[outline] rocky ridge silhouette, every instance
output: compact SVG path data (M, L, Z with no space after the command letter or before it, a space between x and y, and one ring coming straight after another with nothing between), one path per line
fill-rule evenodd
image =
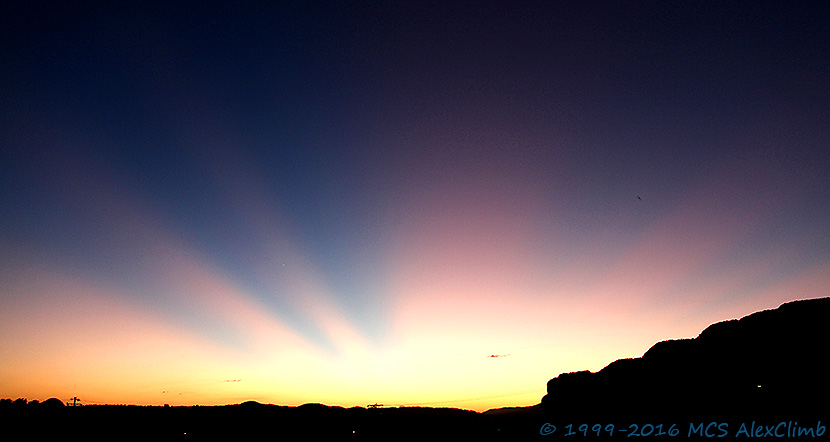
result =
M760 311L741 318L716 323L706 328L696 338L661 341L652 346L642 357L616 360L597 372L582 371L561 374L547 382L547 393L542 399L542 412L560 415L684 417L700 415L724 416L741 414L770 416L791 414L812 415L828 411L816 408L815 404L830 393L830 379L825 355L830 335L830 297L785 303L776 309Z

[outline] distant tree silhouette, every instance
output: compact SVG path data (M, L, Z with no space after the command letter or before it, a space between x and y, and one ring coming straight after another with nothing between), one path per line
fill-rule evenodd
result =
M28 402L26 398L18 398L12 402L12 406L17 407L21 407L26 406Z
M42 403L41 404L42 407L47 408L57 408L64 407L65 405L62 401L58 399L53 397L46 400Z

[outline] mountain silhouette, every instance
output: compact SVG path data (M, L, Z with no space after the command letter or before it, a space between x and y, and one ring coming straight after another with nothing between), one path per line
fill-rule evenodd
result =
M830 297L785 303L776 309L757 312L740 319L724 321L709 326L695 338L663 341L652 346L642 357L616 360L597 372L583 371L561 374L547 382L547 394L542 398L541 409L544 414L561 416L673 417L686 418L692 416L773 416L797 415L803 418L825 413L827 409L817 409L814 403L830 393L827 362L825 356L830 328Z

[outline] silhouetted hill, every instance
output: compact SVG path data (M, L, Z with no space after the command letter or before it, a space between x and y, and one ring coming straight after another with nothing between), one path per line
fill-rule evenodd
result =
M79 407L46 408L42 407L0 407L0 424L7 433L24 435L33 440L76 438L80 440L121 440L162 441L177 440L222 441L278 440L287 441L436 441L459 440L493 440L491 435L497 433L488 423L484 415L473 411L450 408L402 407L394 408L375 408L327 406L320 404L306 404L299 406L278 406L250 401L241 404L221 406L178 406L90 405Z
M827 405L816 405L828 397L830 383L825 355L830 335L830 297L785 303L776 309L757 312L737 320L730 320L710 325L697 338L663 341L655 344L642 357L615 361L596 373L585 371L561 374L547 382L547 394L542 401L543 413L564 416L654 418L707 416L718 417L726 416L781 417L787 416L814 417L827 412Z

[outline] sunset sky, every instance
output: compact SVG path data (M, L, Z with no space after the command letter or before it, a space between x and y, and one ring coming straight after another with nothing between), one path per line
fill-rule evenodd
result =
M0 6L0 398L82 398L82 403L191 405L258 402L291 405L315 402L346 406L373 404L447 406L478 410L539 403L549 379L563 372L600 369L617 358L641 356L656 341L695 336L708 325L794 300L830 296L830 44L828 8L821 2L394 2L299 2L260 6L206 2L17 2Z

